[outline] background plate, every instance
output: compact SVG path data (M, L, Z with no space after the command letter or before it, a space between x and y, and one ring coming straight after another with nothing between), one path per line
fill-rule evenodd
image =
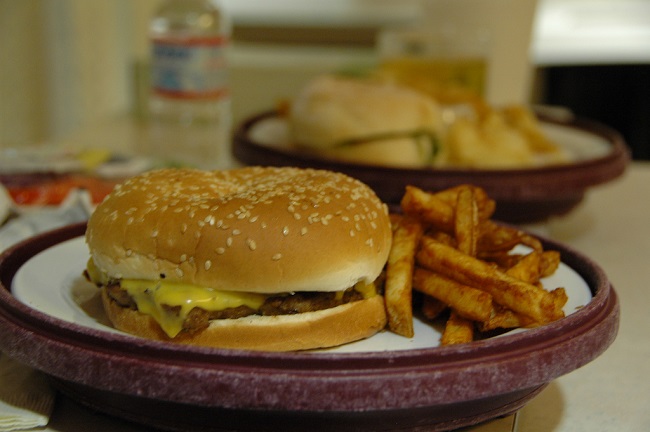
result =
M607 182L621 175L629 160L629 151L622 137L615 131L603 125L585 119L575 118L565 121L542 118L545 132L560 145L566 148L576 159L575 163L536 168L487 170L469 169L411 169L384 167L329 160L302 152L289 144L286 121L275 112L266 112L255 116L242 123L235 132L232 150L235 157L244 164L257 165L312 167L342 172L357 178L370 186L384 202L397 206L403 196L405 185L413 185L431 191L441 190L461 184L471 184L482 187L497 203L495 219L512 223L531 223L571 211L584 197L585 191L590 187Z
M516 411L539 392L548 382L585 364L600 354L613 342L618 328L619 312L618 300L603 271L589 259L559 244L545 241L545 247L561 250L563 262L585 282L593 296L592 300L568 317L543 327L458 346L360 352L268 353L183 346L141 339L76 322L84 313L66 318L56 317L27 305L16 298L10 289L19 278L20 269L57 247L67 247L85 232L85 225L79 224L41 235L16 246L0 256L0 348L9 355L48 374L61 390L92 408L161 429L202 431L242 429L257 430L364 430L408 429L417 430L445 430L473 424ZM54 291L61 289L46 278L42 281Z

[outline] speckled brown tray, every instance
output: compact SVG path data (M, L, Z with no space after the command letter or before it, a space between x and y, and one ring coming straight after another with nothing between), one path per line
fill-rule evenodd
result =
M93 409L160 429L203 431L243 430L414 430L441 431L471 425L515 412L555 378L579 368L599 355L613 342L618 329L619 309L617 297L602 269L586 257L560 244L546 241L544 246L561 251L563 261L586 281L593 294L592 300L577 312L551 324L535 329L457 346L410 350L357 353L266 353L181 346L136 338L122 334L94 329L64 321L31 308L17 300L10 290L13 278L24 263L38 253L84 233L85 225L79 224L41 235L15 246L0 256L0 347L6 354L47 373L60 390Z
M357 178L372 187L384 202L395 205L401 200L406 185L414 185L429 191L441 190L460 184L471 184L482 187L497 203L496 220L513 223L531 223L567 213L582 201L588 188L610 181L623 173L630 157L628 148L620 134L605 125L586 119L573 117L562 121L550 118L542 118L543 122L582 132L608 144L608 151L593 158L588 158L570 164L528 169L497 169L493 170L447 169L406 169L357 164L327 159L293 149L262 144L251 138L251 130L261 122L280 117L274 112L264 112L245 121L236 129L231 150L236 159L245 164L258 165L310 167L342 172Z

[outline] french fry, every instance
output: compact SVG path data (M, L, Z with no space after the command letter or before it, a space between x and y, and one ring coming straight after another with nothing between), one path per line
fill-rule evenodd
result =
M412 297L412 277L414 270L415 253L423 233L422 225L416 220L407 216L397 219L393 235L393 240L387 263L384 298L385 298L389 329L395 333L407 337L413 337L414 333L413 324Z
M506 274L520 280L531 284L535 284L539 281L541 274L540 270L542 255L539 251L533 251L519 259L520 260L511 267L506 270Z
M430 320L433 320L439 317L448 307L445 303L433 297L428 295L423 295L421 310L424 317Z
M470 256L476 256L477 252L477 245L479 234L479 219L478 208L475 197L474 188L467 186L458 189L454 221L454 231L458 250Z
M435 197L454 207L457 203L459 191L460 192L469 188L473 190L480 220L488 220L493 214L496 209L496 202L488 196L485 190L479 187L471 185L460 185L440 191L434 193Z
M497 305L492 315L489 320L478 323L478 328L480 332L485 332L497 329L508 329L522 327L533 327L539 324L530 318L515 312L509 309L505 309Z
M521 260L522 256L521 254L513 254L508 251L498 251L489 253L483 252L478 253L477 256L480 259L496 266L504 271L514 266Z
M565 306L568 300L568 297L564 288L563 287L559 287L549 292L549 293L552 298L553 306L555 309L560 310ZM561 315L564 316L564 314Z
M461 284L449 278L422 268L416 268L413 277L413 287L418 291L436 298L457 311L457 313L466 318L478 321L485 321L489 320L493 310L492 296L486 292L472 287Z
M442 191L428 192L413 186L408 186L401 202L402 215L391 214L393 229L393 244L384 275L384 291L390 331L409 337L413 337L413 288L421 294L421 313L429 320L437 319L444 311L450 311L441 340L442 345L468 342L474 339L474 333L521 327L532 327L548 323L564 316L563 308L567 301L566 291L561 287L547 292L541 280L554 273L560 264L560 254L555 251L545 251L540 240L514 227L498 224L490 219L494 213L496 205L483 189L472 185L460 185ZM512 251L518 245L527 246L531 251Z
M401 207L404 214L414 217L441 230L452 233L454 229L454 210L453 206L436 197L434 194L426 192L414 186L407 186L405 193L401 201Z
M485 291L492 295L495 301L517 312L525 315L541 323L547 323L564 316L562 309L557 306L559 302L548 292L536 286L526 283L507 275L485 262L473 257L468 256L452 248L425 237L421 240L421 247L416 256L417 262L422 266L459 282Z
M456 240L454 236L443 231L428 231L426 235L434 239L439 242L443 243L453 248L457 248L457 244Z
M502 251L509 251L517 245L522 244L530 247L534 250L543 251L542 243L537 239L515 228L497 224L490 220L481 222L481 235L478 242L478 250L479 256L483 253L492 253Z
M557 251L548 250L543 252L541 256L540 265L540 277L547 277L555 273L561 261L561 257L559 252Z
M473 341L474 337L474 323L470 320L463 317L452 309L449 319L448 319L443 332L440 343L444 346L465 343Z

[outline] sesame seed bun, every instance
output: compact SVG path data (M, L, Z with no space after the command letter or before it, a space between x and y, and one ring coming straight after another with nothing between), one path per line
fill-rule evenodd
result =
M211 172L187 169L167 169L151 171L130 179L115 189L95 210L88 223L86 239L94 265L107 278L113 280L161 280L227 291L269 294L309 291L322 292L342 291L360 282L372 283L383 270L391 244L391 230L386 207L366 185L343 174L311 169L250 167L235 170ZM137 325L125 325L118 316L130 310L122 307L120 313L112 312L108 301L106 310L116 327L138 334ZM373 334L385 315L383 303L378 307L376 298L368 308L374 310L374 318L366 321ZM241 326L242 319L229 319L231 325ZM326 344L299 348L303 349L330 346L332 342ZM143 331L142 336L151 337L150 332ZM353 303L366 303L367 298Z

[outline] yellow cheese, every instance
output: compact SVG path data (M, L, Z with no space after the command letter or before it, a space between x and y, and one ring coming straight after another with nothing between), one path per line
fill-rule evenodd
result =
M168 336L173 338L181 331L185 320L192 309L197 307L210 312L243 306L247 306L254 310L258 310L269 296L257 293L227 291L187 284L158 280L145 280L123 279L120 283L121 288L127 291L136 304L140 312L149 315L157 321ZM91 258L87 265L88 275L93 282L100 285L105 285L109 282L110 278L96 267ZM359 281L353 288L362 294L365 299L376 295L376 288L374 283L367 284ZM336 293L338 301L343 298L344 290Z
M376 286L374 282L370 283L366 283L362 281L355 284L354 288L357 292L361 293L364 299L367 299L372 297L376 295L377 293Z
M162 281L130 280L121 280L121 287L126 290L135 302L140 312L150 315L158 322L167 335L173 338L182 330L182 326L190 311L195 307L208 311L216 311L243 306L247 306L254 310L259 309L266 299L267 295L252 293L223 291L186 284L173 283ZM170 307L181 308L178 310L171 310Z

